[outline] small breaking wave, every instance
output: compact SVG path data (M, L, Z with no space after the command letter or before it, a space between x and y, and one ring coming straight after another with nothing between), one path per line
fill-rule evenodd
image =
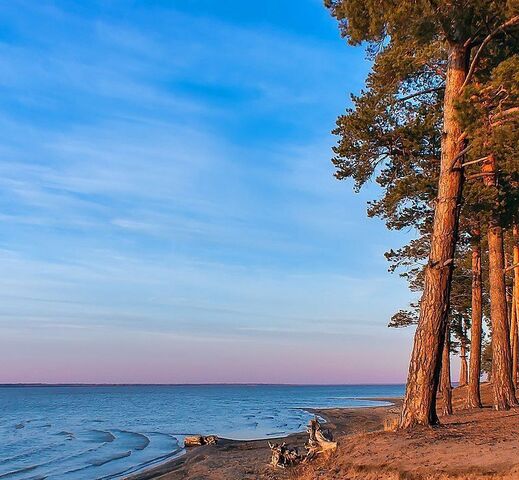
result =
M109 443L113 442L116 438L111 432L102 430L98 430L94 429L95 430L90 430L87 434L88 440L94 442L99 443Z
M113 430L121 435L117 438L124 441L133 449L138 450L144 450L150 443L150 439L144 434L131 431L121 430Z

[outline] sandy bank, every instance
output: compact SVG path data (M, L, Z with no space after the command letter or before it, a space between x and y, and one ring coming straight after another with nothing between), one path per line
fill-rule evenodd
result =
M303 480L398 480L402 479L431 480L457 479L462 480L505 479L519 479L519 411L497 412L490 409L491 395L491 385L484 385L482 391L486 409L469 411L463 409L466 396L465 388L456 389L454 393L455 414L449 417L442 417L442 426L438 428L423 428L402 432L369 432L341 437L338 451L334 457L318 465L314 465L299 473L294 477Z

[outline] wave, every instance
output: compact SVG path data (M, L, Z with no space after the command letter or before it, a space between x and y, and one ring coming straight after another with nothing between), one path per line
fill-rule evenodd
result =
M104 443L109 443L113 442L116 438L110 431L98 430L94 429L87 432L87 439L88 441Z
M5 479L23 473L29 472L36 469L39 466L35 465L33 465L5 473L0 475L0 479Z
M98 467L106 464L113 461L130 456L132 452L133 451L129 450L125 452L115 453L111 454L103 458L103 457L96 459L95 459L91 461L91 465L94 466Z
M0 460L0 465L8 464L21 459L28 458L35 455L55 449L58 444L52 444L47 446L36 449L29 450L13 456L5 458Z
M24 467L13 470L0 475L0 479L13 477L19 475L28 471L32 471L44 467L52 466L54 464L62 464L63 462L79 458L84 455L91 453L99 449L102 445L74 454L66 456L59 456L45 462L39 463ZM18 457L25 457L29 458L34 455L34 451L31 455L21 455ZM41 451L46 449L42 449L37 453L41 453ZM52 447L55 448L55 445Z
M179 447L178 439L171 435L158 432L154 432L147 434L154 438L156 437L169 440L168 447L177 446L166 453L161 453L148 458L142 457L151 443L161 444L161 440L152 443L147 436L139 433L120 430L114 430L115 433L122 433L122 436L117 435L115 444L124 437L133 441L132 450L108 453L104 456L97 457L89 460L87 465L73 467L67 470L59 472L53 472L45 477L48 480L52 480L55 473L57 478L64 480L68 478L79 479L88 479L95 478L99 480L108 480L122 477L168 460L183 453L184 449ZM126 458L134 458L132 464L121 464L120 461ZM150 450L155 450L152 446Z
M150 443L150 439L144 434L131 431L121 430L113 430L114 432L123 434L127 438L123 438L131 445L132 449L139 450L144 450ZM117 439L123 439L122 436Z
M130 467L123 471L107 475L99 478L98 480L109 480L114 479L144 470L152 466L154 466L170 460L186 452L183 448L178 448L172 452L157 457L150 460Z

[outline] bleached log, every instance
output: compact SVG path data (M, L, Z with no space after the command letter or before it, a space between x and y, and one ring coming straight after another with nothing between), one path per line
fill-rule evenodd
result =
M205 436L199 435L194 435L190 436L186 436L184 439L184 447L192 447L206 445L215 445L218 441L218 437L214 435Z
M317 454L325 452L330 452L336 450L337 446L337 442L333 441L331 433L323 430L317 418L311 420L308 427L309 439L308 443L305 446L308 451L307 459L313 458Z
M203 445L203 437L200 435L196 435L192 436L188 436L184 438L184 446L186 447L190 447L199 446Z

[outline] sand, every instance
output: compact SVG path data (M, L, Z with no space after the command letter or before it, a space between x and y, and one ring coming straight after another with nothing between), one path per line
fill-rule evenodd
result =
M466 393L464 387L454 391L455 415L442 418L442 426L437 428L422 428L401 432L383 432L384 419L397 416L399 401L393 406L356 409L336 409L318 410L319 414L324 416L339 443L338 451L330 457L301 468L283 470L269 467L270 451L266 441L222 441L219 445L200 447L191 450L183 457L132 478L136 480L152 479L171 480L231 480L288 479L311 480L380 480L415 479L419 480L448 479L470 480L489 479L519 479L519 411L497 412L489 408L491 389L486 383L482 389L485 408L481 410L464 410L463 405ZM287 444L302 447L307 437L303 433L286 437Z

